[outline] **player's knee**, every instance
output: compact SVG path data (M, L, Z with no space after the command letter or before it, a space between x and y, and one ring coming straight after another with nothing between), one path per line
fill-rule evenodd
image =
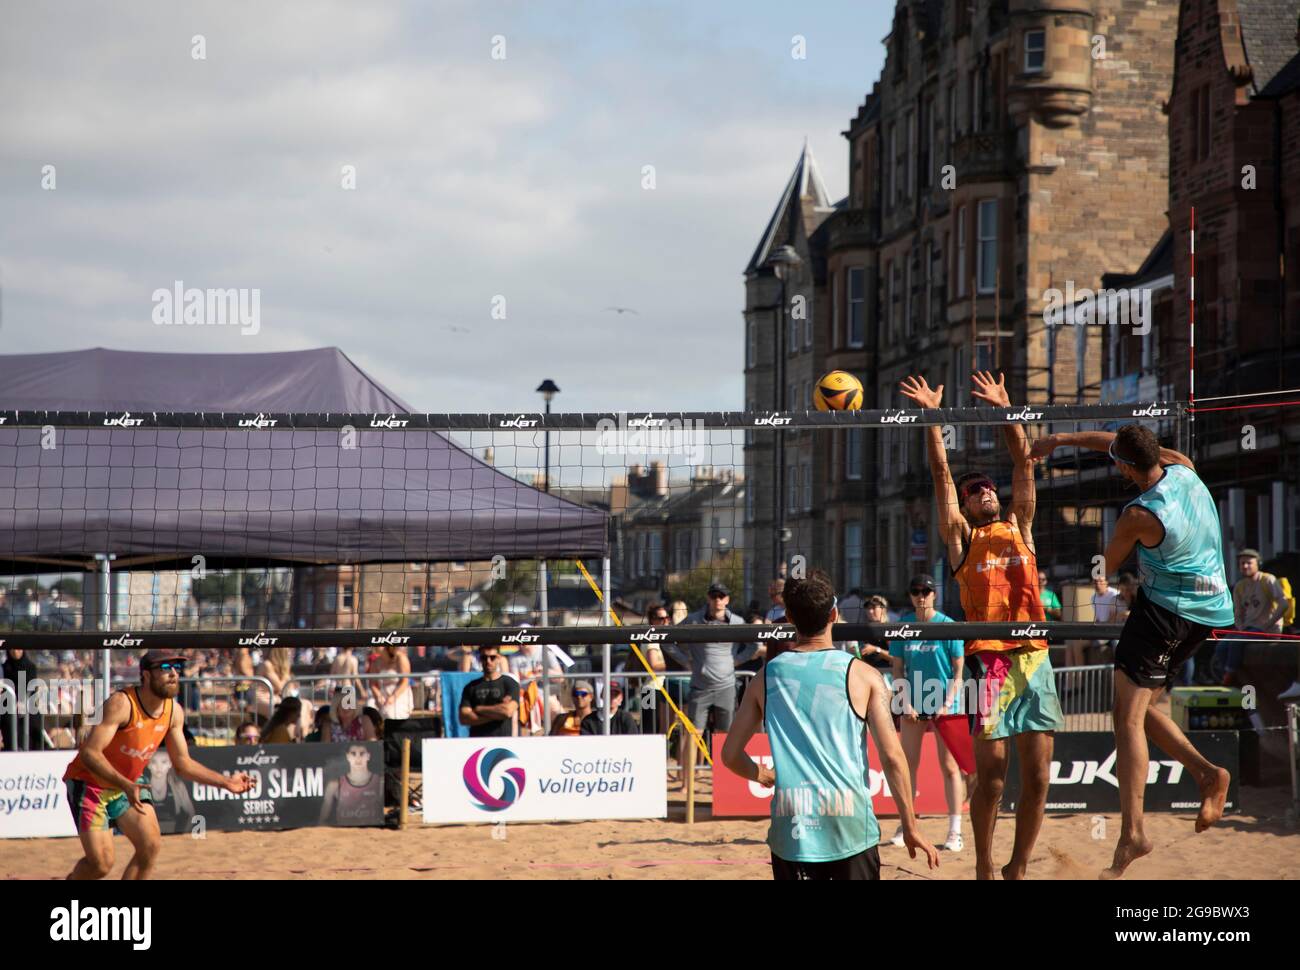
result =
M1026 796L1032 796L1036 797L1044 795L1048 790L1050 779L1050 769L1048 765L1026 767L1022 773L1021 784Z
M108 875L114 865L114 858L113 849L109 848L86 852L84 863L88 877L95 879L101 879Z
M976 790L980 797L992 801L1000 801L1005 787L1004 779L999 776L980 776L977 780Z
M150 865L157 859L162 847L161 837L150 837L140 841L135 847L135 856L138 863L145 865Z

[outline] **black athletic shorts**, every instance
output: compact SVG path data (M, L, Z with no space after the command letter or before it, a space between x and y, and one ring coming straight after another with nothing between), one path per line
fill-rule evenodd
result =
M1139 686L1152 689L1172 687L1175 674L1205 640L1214 627L1193 622L1149 600L1143 589L1139 588L1115 651L1115 669L1125 673Z
M778 881L809 881L880 880L880 861L877 847L874 846L862 852L844 859L825 862L791 862L772 855L773 878Z

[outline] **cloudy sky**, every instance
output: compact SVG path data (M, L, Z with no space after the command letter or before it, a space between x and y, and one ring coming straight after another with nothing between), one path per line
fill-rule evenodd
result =
M7 4L0 21L0 282L4 286L0 354L89 348L243 353L336 345L417 409L439 411L541 409L534 387L545 377L559 383L558 410L739 409L742 405L742 271L807 137L835 199L846 193L846 127L879 72L892 3L821 2L810 10L772 2L626 2L224 3ZM261 289L261 328L154 326L152 293L179 280L192 287ZM793 36L806 37L806 60L791 57ZM356 188L343 189L343 167L355 166ZM654 165L656 188L641 187L645 165ZM55 189L42 189L43 167L54 166ZM497 295L505 297L506 320L491 318ZM493 59L494 37L504 37L504 59ZM199 34L206 58L193 57Z

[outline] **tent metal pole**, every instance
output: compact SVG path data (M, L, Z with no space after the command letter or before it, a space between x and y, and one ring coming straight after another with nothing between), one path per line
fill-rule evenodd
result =
M115 557L111 554L97 554L96 558L100 563L100 591L101 614L100 619L101 629L105 632L110 632L112 628L111 601L111 560ZM102 698L105 702L112 691L112 648L103 648L100 674L103 684Z
M611 732L610 716L611 706L611 645L607 642L603 647L604 705L603 712L603 722L604 734L608 736ZM611 571L610 560L607 555L602 561L602 625L608 627L611 619L610 588L610 579Z
M543 645L541 649L542 679L542 736L549 734L549 681L548 671L551 654L549 645ZM539 564L539 620L542 627L549 627L549 607L548 592L549 586L547 562L543 558Z

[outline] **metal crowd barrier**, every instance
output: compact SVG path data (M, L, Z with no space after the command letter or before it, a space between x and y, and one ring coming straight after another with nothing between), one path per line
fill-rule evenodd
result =
M256 675L201 675L197 677L184 677L180 679L181 691L177 699L186 710L187 724L195 736L232 743L239 724L246 720L256 720L253 685L257 685L265 689L269 698L275 695L268 677ZM210 704L205 704L204 686L229 686L225 710L217 710L223 698L219 691L215 698L209 695ZM197 709L186 703L188 692L186 687L193 687L198 693L199 704ZM113 681L113 688L137 686L138 679L118 679ZM244 691L236 688L241 684L248 685Z
M1113 731L1112 715L1114 700L1114 666L1109 664L1059 668L1054 671L1056 689L1065 720L1065 732Z

